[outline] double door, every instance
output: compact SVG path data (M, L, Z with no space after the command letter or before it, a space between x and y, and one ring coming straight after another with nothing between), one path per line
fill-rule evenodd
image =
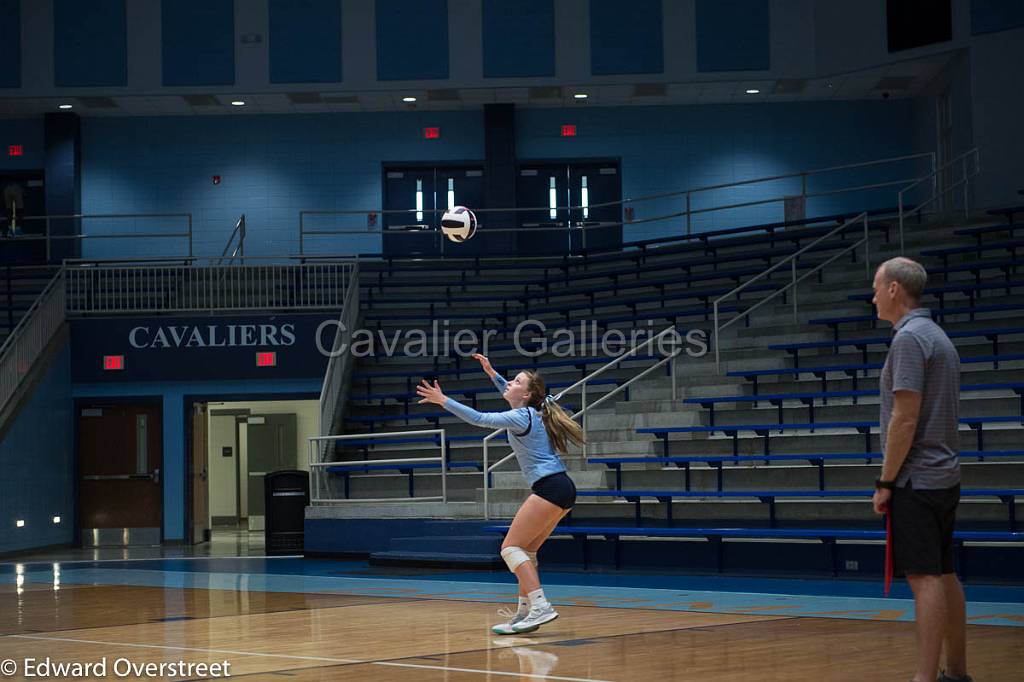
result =
M445 239L440 229L441 216L445 210L460 205L474 209L483 206L484 190L483 169L477 166L396 166L385 168L383 232L383 253L391 257L428 257L465 255L470 256L486 252L486 235L479 231L472 241L457 245ZM486 221L478 214L481 225Z
M588 162L555 162L521 163L518 171L517 194L519 206L529 208L518 213L520 232L517 239L517 252L522 255L548 255L581 252L587 250L619 247L622 243L621 184L618 161Z

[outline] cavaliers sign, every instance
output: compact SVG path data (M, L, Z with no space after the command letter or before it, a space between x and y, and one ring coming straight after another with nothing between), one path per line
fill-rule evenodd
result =
M152 327L140 325L131 329L128 341L133 348L196 348L277 347L294 345L296 340L294 323L284 324L229 324L221 325L211 324L198 326L174 325Z
M184 318L174 317L146 318L135 317L73 320L71 324L72 375L75 382L217 380L273 378L282 379L323 378L328 358L318 350L318 334L334 333L336 315L292 315ZM123 369L115 372L104 369L103 357L112 355L124 355ZM257 366L257 353L276 353L276 364L272 366ZM320 339L319 345L329 347L334 339Z

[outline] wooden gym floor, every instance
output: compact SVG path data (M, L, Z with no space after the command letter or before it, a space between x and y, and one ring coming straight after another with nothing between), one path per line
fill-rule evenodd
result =
M573 584L572 574L559 574L559 584L547 588L562 617L528 636L496 637L488 627L500 620L495 608L515 592L500 574L382 573L357 562L282 560L175 561L0 565L0 662L14 661L18 671L1 679L27 679L26 658L69 664L107 661L106 677L51 676L47 679L115 679L114 665L157 663L228 663L231 678L253 681L352 680L438 682L498 680L725 680L909 680L914 668L913 618L906 599L693 591L694 577L684 589L646 588ZM1019 601L971 603L969 634L969 669L978 682L1024 680L1024 607ZM122 679L214 679L193 669L177 676L131 676ZM1008 596L1019 596L1018 588L1006 588Z

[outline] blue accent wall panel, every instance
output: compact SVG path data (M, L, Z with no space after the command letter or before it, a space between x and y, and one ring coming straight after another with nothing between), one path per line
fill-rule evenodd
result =
M247 217L246 255L264 256L299 253L296 217L301 210L369 211L382 206L381 164L386 161L460 161L484 158L483 119L478 112L389 112L311 115L99 118L82 119L81 213L193 213L196 256L219 256L241 213ZM762 104L691 107L616 107L522 110L516 116L517 158L600 158L621 158L622 196L640 196L916 152L912 101L901 101ZM782 220L782 204L776 203L695 217L694 230L708 230ZM365 254L381 252L380 232L359 235L306 237L306 254ZM695 195L694 208L799 193L799 179L785 182ZM808 202L808 215L865 207L892 206L894 195L887 189L871 193L819 197ZM82 248L84 258L124 258L152 256L153 240L86 239ZM882 177L878 171L844 174L838 180L867 183L922 175L924 166L895 167L896 177ZM666 236L679 224L663 221L625 226L626 240ZM141 219L116 226L126 232L181 231L184 223ZM637 206L637 220L679 211L677 197ZM366 225L329 217L305 219L307 230L349 229ZM184 254L184 238L166 238L158 242L164 254ZM421 137L423 126L440 126L443 138L429 142ZM579 137L562 138L559 129L564 122L579 125ZM114 227L82 222L82 233L110 232ZM809 183L810 191L830 189L824 177ZM214 173L224 178L218 186L210 181Z
M1020 0L971 0L971 20L972 34L977 35L1016 28L1024 27L1024 3Z
M840 102L648 107L624 107L557 109L523 109L517 113L517 156L520 160L560 158L619 158L621 163L622 197L636 197L791 173L842 164L893 157L921 151L914 146L914 106L911 99L887 102ZM801 193L800 177L693 194L693 210ZM898 166L878 167L808 178L809 193L923 175L928 162L921 160ZM698 214L693 217L693 232L698 232L775 222L785 218L781 201L761 205ZM807 200L807 216L894 206L895 194L890 188L817 197ZM674 219L623 225L625 242L678 234L686 225ZM682 199L677 195L636 204L635 220L648 220L678 212ZM560 125L575 122L580 134L575 138L560 137ZM590 203L607 200L591 193Z
M0 443L0 535L0 554L46 546L72 543L74 533L74 422L71 388L69 348L67 344L58 353ZM18 519L26 521L24 527L16 528ZM57 515L61 520L58 525L52 521Z
M555 75L554 0L520 0L512 4L506 0L483 0L482 15L483 50L483 77L551 77Z
M20 0L0 0L0 88L21 88L21 31Z
M235 81L234 66L234 0L163 0L161 13L162 27L163 86L173 86L233 85Z
M740 71L768 70L770 66L770 39L769 0L696 0L697 67L699 72Z
M377 62L377 80L404 80L447 79L449 75L448 18L447 0L376 0Z
M127 86L127 45L125 0L92 0L86 3L79 0L54 0L54 79L57 87Z
M269 0L269 33L270 79L271 83L326 83L342 81L341 24L341 0Z
M399 112L296 115L96 118L82 118L82 208L84 213L192 213L196 256L220 256L239 216L245 212L247 223L246 255L278 255L299 253L297 219L300 210L379 210L382 204L381 165L384 161L460 161L483 158L483 121L480 112ZM165 254L185 254L187 247L184 237L166 237L157 241L142 239L83 239L83 258L123 258L151 256L155 247ZM306 253L381 253L381 233L369 231L364 235L306 237ZM141 219L104 226L98 221L81 221L85 234L107 232L181 232L187 227L183 219ZM350 229L355 223L329 218L306 218L306 227L311 230ZM423 140L422 127L440 126L441 140ZM214 186L211 175L222 175L222 183Z
M655 74L663 72L663 20L661 0L632 0L626 3L619 0L590 0L591 70L594 75L639 74Z

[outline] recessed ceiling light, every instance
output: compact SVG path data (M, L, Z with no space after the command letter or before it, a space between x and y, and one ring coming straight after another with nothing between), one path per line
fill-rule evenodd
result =
M60 104L58 108L62 110L68 110L73 108L73 105L69 104Z
M234 106L243 106L245 105L245 101L241 100L235 100L230 103Z
M19 520L16 520L16 527L21 528L25 526L25 521L21 519L17 519Z
M575 95L574 93L574 98L579 100L583 100L588 98L588 94L584 93L576 93Z
M56 524L60 524L61 522L61 517L59 516L54 516L53 519L53 523Z
M408 103L412 103L417 101L416 97L404 97L403 96L402 101Z
M749 89L745 90L746 94L759 94L761 90L757 89Z

